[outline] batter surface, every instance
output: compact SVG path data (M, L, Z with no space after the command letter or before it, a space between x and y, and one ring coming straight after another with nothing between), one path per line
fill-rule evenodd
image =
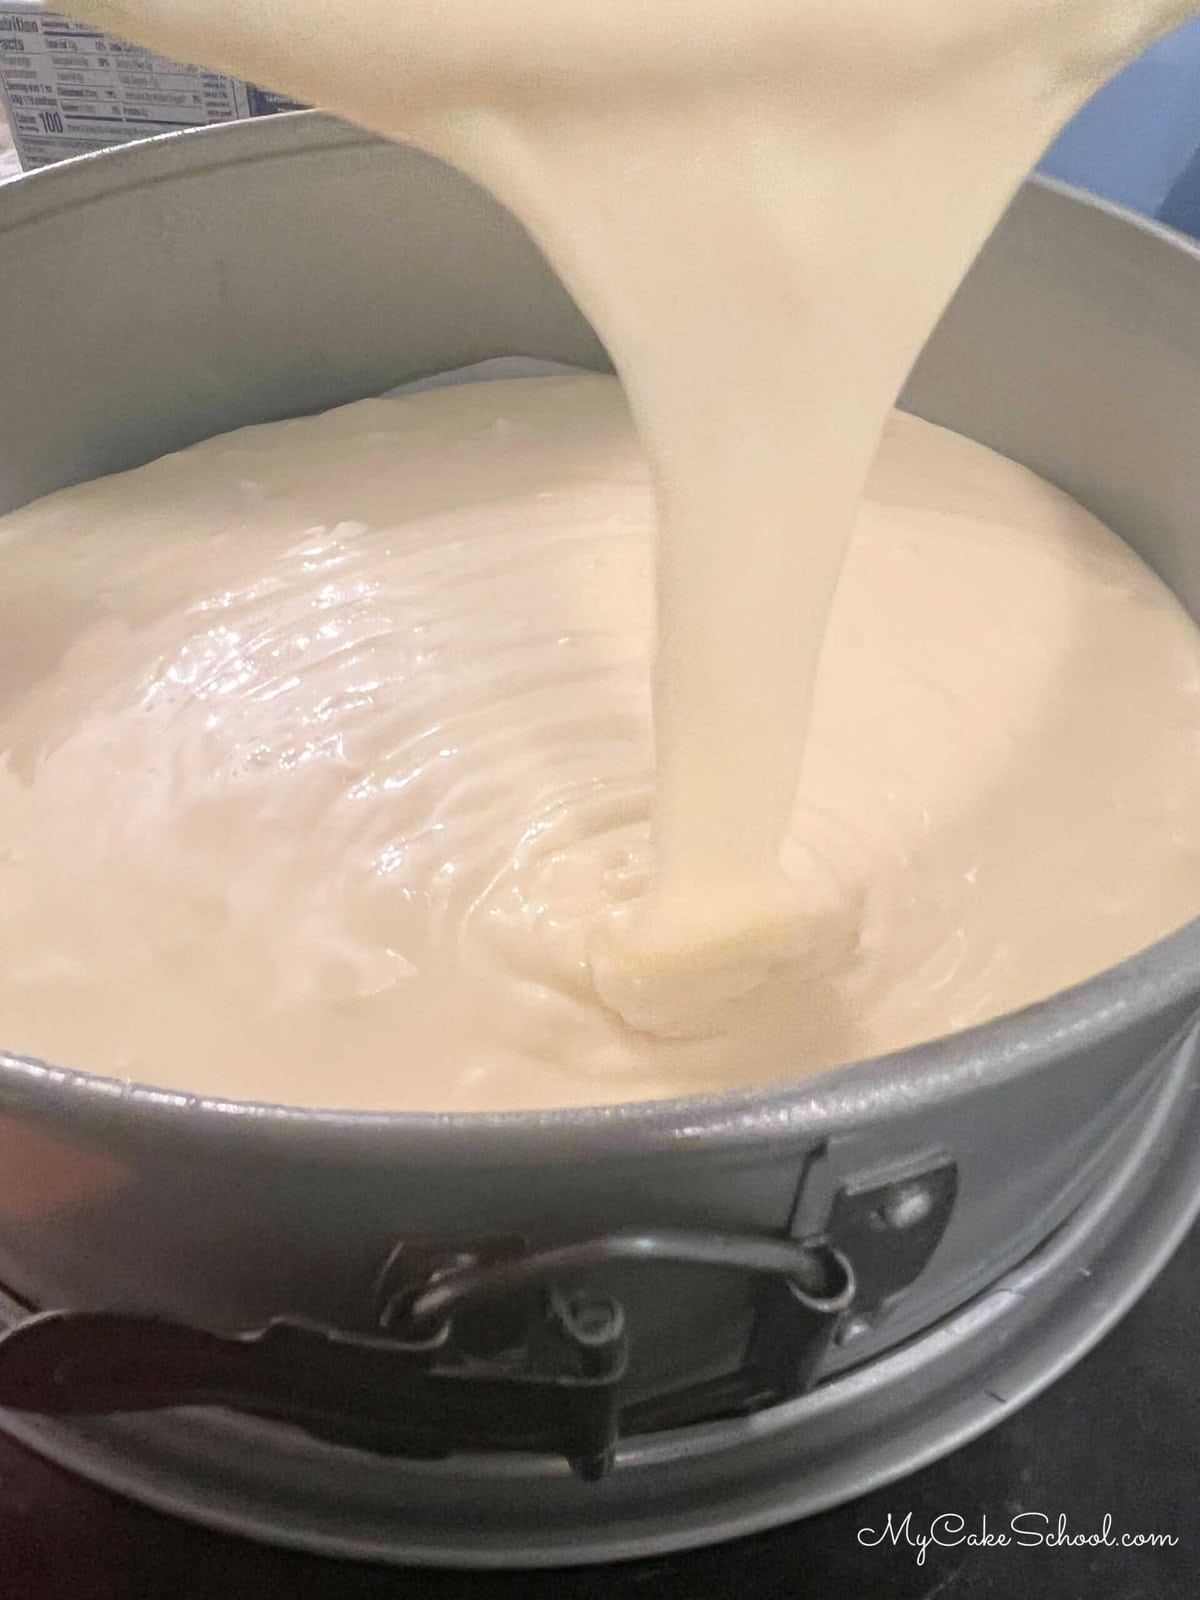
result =
M66 0L68 9L182 60L201 60L428 148L481 181L526 224L602 338L622 379L657 488L654 865L644 896L619 919L598 919L588 945L596 992L631 1021L665 1035L712 1030L724 1008L821 929L821 883L780 871L806 745L808 714L829 611L867 473L904 377L962 275L1020 182L1057 130L1105 79L1200 0L682 0L667 6L634 0L370 0L331 9L329 0Z
M1200 636L1169 593L1120 541L1059 492L980 446L910 417L892 416L860 510L820 669L803 779L786 831L783 866L813 907L804 937L760 985L721 1011L708 1038L655 1037L631 1027L597 998L588 967L589 929L646 889L654 792L651 686L655 509L649 471L615 379L579 376L446 388L221 437L133 472L55 495L0 521L0 1028L3 1046L70 1066L216 1095L363 1108L477 1109L610 1102L796 1076L975 1023L1094 973L1189 919L1200 904Z

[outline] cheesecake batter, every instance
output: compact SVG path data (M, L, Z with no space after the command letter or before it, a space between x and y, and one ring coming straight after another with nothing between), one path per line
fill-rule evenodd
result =
M481 1109L609 1102L789 1078L974 1023L1092 974L1187 920L1200 905L1200 636L1173 598L1122 543L1058 491L980 446L908 416L892 416L857 521L815 694L804 781L784 823L786 876L809 885L811 939L728 1009L711 1037L674 1039L629 1026L592 989L587 948L598 917L637 903L652 879L655 781L650 695L656 514L651 475L615 379L579 376L445 388L220 437L131 473L60 493L0 521L0 1025L6 1046L66 1065L223 1096L366 1108ZM798 699L777 709L792 732L807 716Z
M803 765L820 792L820 741L809 714L831 606L863 486L895 397L927 333L1024 173L1086 96L1142 46L1194 8L1194 0L702 0L666 7L635 0L363 0L332 11L327 0L68 0L68 10L183 59L200 59L423 145L483 181L527 224L611 349L648 462L657 510L655 651L650 662L655 758L650 850L633 896L594 893L572 980L641 1035L700 1041L725 1078L743 1073L744 1014L766 1018L760 1043L775 1062L819 1059L823 991L807 993L806 1031L781 1032L768 1049L765 1029L792 1027L765 997L801 970L810 989L845 944L831 930L819 823L797 854L793 820ZM865 920L854 938L896 940L889 957L902 975L921 965L917 935ZM572 895L552 872L545 888L545 918L575 923ZM279 811L276 854L290 855L300 813ZM534 992L554 984L538 958L517 969ZM506 738L496 705L478 737ZM577 1042L566 1028L551 1048L574 1061ZM1019 919L1026 927L1046 897L1042 883ZM394 880L390 892L432 893L416 879ZM447 1030L465 991L443 994ZM508 1091L526 1103L552 1092L527 1086ZM398 477L391 517L409 517Z
M669 1034L722 1027L726 1005L815 936L822 886L780 873L780 853L805 751L808 703L855 507L887 415L928 331L1020 180L1059 127L1120 63L1192 7L1176 0L692 0L670 8L633 0L361 0L331 16L328 0L76 0L69 8L182 59L201 59L424 145L479 178L526 222L606 341L622 377L655 478L660 518L653 692L657 756L654 871L645 897L617 918L599 918L588 948L598 994L635 1024Z

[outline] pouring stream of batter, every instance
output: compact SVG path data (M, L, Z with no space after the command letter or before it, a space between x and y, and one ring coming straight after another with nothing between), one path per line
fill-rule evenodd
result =
M174 56L226 69L426 147L478 178L529 227L605 341L619 370L653 474L658 499L655 874L649 894L597 923L589 957L599 994L636 1026L667 1035L717 1028L726 1005L817 934L816 884L784 882L779 855L805 755L807 706L849 531L890 408L927 334L1020 180L1059 127L1119 64L1192 8L1175 0L693 0L669 8L635 0L406 0L356 0L331 22L329 0L68 0L66 10Z

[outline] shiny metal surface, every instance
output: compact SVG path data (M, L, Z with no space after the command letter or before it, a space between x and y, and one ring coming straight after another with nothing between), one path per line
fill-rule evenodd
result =
M275 1544L364 1560L480 1568L561 1566L640 1557L732 1538L823 1510L893 1480L969 1441L1029 1400L1094 1345L1140 1295L1185 1235L1200 1204L1200 1056L1194 1035L1181 1048L1104 1183L1063 1229L977 1298L905 1345L766 1415L625 1443L610 1478L584 1485L553 1460L480 1455L441 1462L401 1463L318 1445L297 1430L219 1412L181 1412L149 1425L143 1418L64 1420L0 1414L5 1429L63 1465L159 1509ZM21 1313L0 1295L0 1327Z

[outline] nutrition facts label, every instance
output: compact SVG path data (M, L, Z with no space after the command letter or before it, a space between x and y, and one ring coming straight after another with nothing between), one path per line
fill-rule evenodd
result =
M26 169L156 133L296 108L293 102L228 77L173 63L65 18L27 0L0 0L0 85L19 159Z

